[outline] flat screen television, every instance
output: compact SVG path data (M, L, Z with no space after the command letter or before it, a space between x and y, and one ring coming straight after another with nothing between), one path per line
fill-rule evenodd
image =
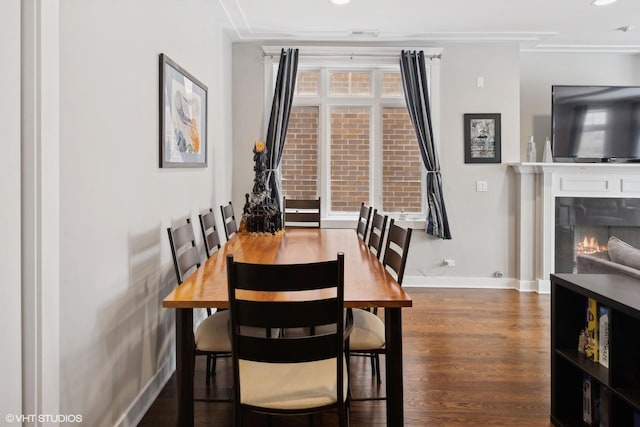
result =
M623 86L569 86L553 85L552 90L552 152L555 161L640 161L640 87Z

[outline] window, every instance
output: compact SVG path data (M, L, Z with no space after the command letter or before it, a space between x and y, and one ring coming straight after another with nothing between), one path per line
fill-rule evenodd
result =
M293 105L281 164L283 197L292 198L313 198L321 196L323 203L323 216L338 218L350 218L358 212L362 201L390 214L423 214L425 173L416 137L405 103L401 77L396 57L381 64L355 67L350 58L315 61L301 53ZM273 66L274 77L277 71L276 62ZM432 73L431 88L435 84Z
M582 133L579 142L582 152L595 158L601 157L602 145L601 141L605 141L605 136L608 123L607 120L607 109L588 109L584 117L584 124L582 128Z

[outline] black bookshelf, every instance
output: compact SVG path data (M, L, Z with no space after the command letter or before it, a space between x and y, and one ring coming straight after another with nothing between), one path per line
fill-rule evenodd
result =
M556 426L586 426L582 419L583 403L583 380L586 374L591 378L591 388L605 394L609 397L609 404L602 416L609 419L609 426L633 427L634 412L640 412L640 280L620 275L594 274L551 274L551 421ZM609 309L609 368L593 361L577 350L580 331L585 327L587 298L592 298Z

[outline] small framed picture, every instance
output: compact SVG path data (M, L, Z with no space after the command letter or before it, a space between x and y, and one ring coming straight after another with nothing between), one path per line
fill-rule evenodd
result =
M165 55L160 53L160 168L179 167L207 167L207 87L193 76Z
M465 163L501 163L500 113L493 114L464 114L464 133Z

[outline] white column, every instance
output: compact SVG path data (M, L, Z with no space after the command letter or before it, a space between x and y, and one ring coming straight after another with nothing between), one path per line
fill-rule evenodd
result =
M59 309L60 277L59 234L60 230L59 211L60 182L59 97L59 0L22 0L22 244L22 276L23 298L22 304L23 376L23 414L48 414L55 415L60 413L59 384ZM35 421L22 424L26 426L55 425L59 423L40 423Z
M537 219L536 212L536 178L535 171L530 170L519 170L517 176L519 180L519 202L518 225L518 277L520 290L535 290L537 286L536 265L536 223Z
M538 289L543 290L550 291L550 274L554 272L554 258L555 248L554 244L555 220L555 205L553 183L553 173L545 170L542 174L538 175L538 196L539 200L538 204L540 211L538 223L542 225L538 234L541 240L538 244L538 248L537 252L539 257L538 266Z
M0 234L2 241L0 248L0 269L2 273L2 291L3 297L0 303L0 324L2 324L2 351L0 351L0 364L2 371L2 387L0 391L0 417L3 421L8 414L22 414L21 335L21 257L20 158L20 21L21 8L20 0L5 0L2 4L2 13L0 13L0 51L3 59L2 74L0 81L0 114L2 125L0 168L0 192L2 199L0 206Z

